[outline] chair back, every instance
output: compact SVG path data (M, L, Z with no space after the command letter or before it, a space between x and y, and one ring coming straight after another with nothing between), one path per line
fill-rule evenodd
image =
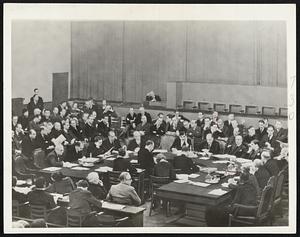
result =
M272 186L268 185L263 189L261 197L257 211L257 218L261 218L265 217L270 213L272 205L273 199L273 192L274 190Z
M275 188L274 196L274 200L276 200L280 199L282 194L284 181L285 176L284 171L283 169L282 171L280 171L277 177L277 180Z
M46 168L47 166L45 158L46 158L45 151L43 151L43 150L39 148L40 149L35 149L33 153L34 162L35 166L41 169Z
M16 173L21 174L26 173L26 165L24 160L22 156L17 156L15 159L14 166L15 164L15 169Z
M164 184L168 184L170 182L170 178L168 177L159 177L150 175L150 193L151 195L155 193L155 190L164 185Z
M46 221L47 217L47 213L48 214L46 206L40 205L31 205L30 203L31 215L31 219L45 219Z
M18 217L19 215L19 202L16 200L12 200L12 216L14 216Z
M77 215L70 213L70 208L67 208L67 227L81 227L85 216L81 215Z
M119 183L120 182L119 177L122 172L120 171L108 171L108 173L109 181L110 185L115 185Z
M268 181L267 184L267 186L271 186L271 187L275 188L276 183L276 179L275 176L271 176Z

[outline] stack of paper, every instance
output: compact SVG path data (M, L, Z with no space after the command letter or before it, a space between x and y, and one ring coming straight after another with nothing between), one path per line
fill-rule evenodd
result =
M200 176L199 174L191 174L187 177L192 178L196 178Z
M113 168L106 166L102 167L100 167L94 171L105 172L112 171L113 169Z
M236 158L236 161L240 163L251 163L252 161L247 159L241 158Z
M49 168L45 168L42 170L47 171L53 172L56 171L61 170L61 167L47 167Z
M144 169L136 168L137 172L140 173L144 171Z
M137 162L138 164L138 160L131 160L130 163L136 164Z
M188 180L188 177L190 177L186 174L176 174L176 178L179 179L184 180Z
M215 189L211 191L207 194L209 194L219 196L226 194L228 191L220 189Z
M27 187L14 187L14 190L20 193L26 194L27 195L32 189L33 188Z
M112 161L116 159L117 158L113 157L111 157L105 160Z
M116 203L103 202L102 207L103 208L111 209L116 210L120 210L126 207L125 205L115 204Z
M27 183L26 180L17 180L17 181L16 185L19 186L23 185Z
M200 160L209 160L209 157L199 157Z
M67 162L66 161L63 165L63 167L70 168L78 166L79 164Z
M83 167L74 167L70 169L77 170L89 170L89 168Z
M212 163L219 164L225 164L229 162L225 160L218 160L220 161L215 161Z

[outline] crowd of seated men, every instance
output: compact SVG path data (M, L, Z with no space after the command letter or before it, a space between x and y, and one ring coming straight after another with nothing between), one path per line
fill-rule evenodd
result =
M211 116L205 116L202 112L198 112L198 117L190 120L182 115L177 111L166 115L159 113L155 119L141 106L136 113L132 107L125 118L126 126L121 133L112 128L112 118L119 116L105 100L99 106L92 98L86 101L82 108L72 101L65 101L54 107L52 111L44 108L43 101L36 88L28 106L23 111L21 116L12 116L12 148L13 160L20 156L29 168L36 169L33 156L36 149L40 149L45 152L47 166L63 167L65 162L75 162L83 156L94 157L103 154L108 154L114 150L118 151L118 157L114 160L113 169L117 171L128 172L120 176L121 181L119 185L110 187L107 198L111 200L122 203L126 200L131 200L130 205L140 205L140 199L130 184L131 177L137 170L124 158L127 149L137 154L139 167L145 170L145 177L152 175L164 177L169 176L170 180L175 179L174 169L180 170L181 173L191 173L196 172L200 169L185 155L190 151L203 152L207 154L228 154L252 160L256 171L254 176L261 191L269 177L275 175L287 165L288 157L287 143L288 139L288 131L282 127L282 123L278 120L273 127L266 118L259 120L257 128L251 126L247 128L243 121L238 122L233 114L229 114L226 122L219 118L218 112L214 111ZM69 182L69 189L73 190L70 194L70 206L77 208L73 201L79 197L90 198L95 206L101 207L99 200L103 200L107 191L100 187L101 181L93 174L86 182L78 182L74 192L75 185L69 180L58 176L53 178L54 183L48 190L59 193L62 186ZM153 151L156 147L171 151L182 150L182 155L175 158L173 163L169 164L165 157L160 153L158 159L154 159ZM43 184L36 183L37 190L44 189ZM63 134L64 142L56 142ZM49 204L49 209L54 207L52 200ZM72 192L84 193L76 195L71 195ZM245 182L248 176L242 177Z

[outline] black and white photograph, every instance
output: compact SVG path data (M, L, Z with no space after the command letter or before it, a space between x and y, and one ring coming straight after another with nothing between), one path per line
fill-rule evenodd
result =
M19 4L4 4L4 117L3 197L4 203L4 233L241 233L296 233L296 8L295 4L186 4Z

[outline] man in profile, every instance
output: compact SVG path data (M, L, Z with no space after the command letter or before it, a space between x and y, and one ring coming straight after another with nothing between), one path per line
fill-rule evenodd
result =
M106 200L121 204L138 206L141 204L141 200L135 190L131 185L132 181L131 175L127 172L122 172L119 177L120 181L120 183L116 185L112 185L109 191Z

